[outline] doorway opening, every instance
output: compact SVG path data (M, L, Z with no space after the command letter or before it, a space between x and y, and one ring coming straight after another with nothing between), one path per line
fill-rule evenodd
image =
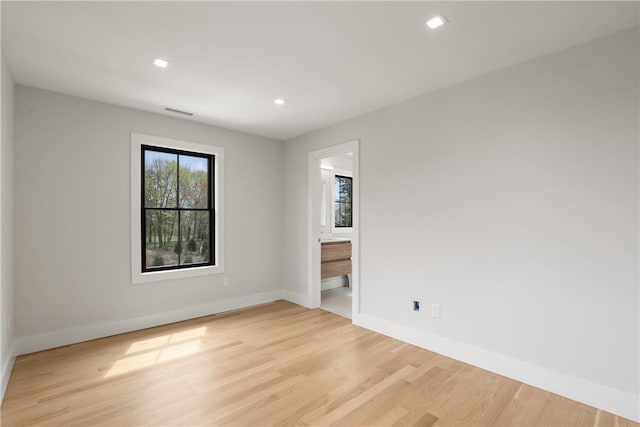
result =
M310 246L309 271L309 295L312 308L321 308L339 315L350 318L359 312L359 193L359 162L358 141L354 140L309 153L309 242Z

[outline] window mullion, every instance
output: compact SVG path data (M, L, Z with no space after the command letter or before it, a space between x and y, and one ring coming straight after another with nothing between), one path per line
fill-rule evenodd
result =
M180 156L178 153L177 158L177 166L176 189L176 204L178 220L178 228L177 237L178 241L177 245L178 249L178 261L177 263L179 267L181 264L182 241L181 236L181 220L180 197Z
M146 256L146 241L147 237L146 226L146 212L145 208L146 202L146 184L145 180L146 176L145 171L146 170L145 166L146 150L144 146L142 146L141 165L141 181L142 185L141 198L141 251L141 259L143 272L146 268L147 263Z

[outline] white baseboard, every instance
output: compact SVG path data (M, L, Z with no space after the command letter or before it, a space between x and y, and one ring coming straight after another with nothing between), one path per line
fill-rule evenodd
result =
M13 344L11 344L8 353L11 355L4 364L1 369L0 394L0 404L2 403L9 381L13 367L15 363L16 358Z
M124 320L95 324L19 338L15 342L15 350L12 354L20 355L94 339L128 332L214 314L278 300L282 298L282 290L275 290L266 292L212 302L168 312L150 315Z
M455 359L601 409L640 423L640 397L596 384L552 370L488 351L484 349L459 342L365 314L354 314L353 323L357 325ZM190 319L283 299L302 306L309 307L307 295L286 289L282 289L218 301L168 312L119 321L101 323L25 337L16 339L11 352L12 356L2 368L2 380L0 384L0 402L6 389L15 360L15 355L19 355L108 336Z
M308 295L296 292L286 289L282 289L282 299L286 300L293 303L309 308L310 307Z
M343 276L339 276L321 280L321 291L337 288L344 286L344 280Z
M408 327L403 325L365 314L356 314L353 320L354 324L449 357L557 394L640 423L640 397L567 375L557 371L531 364L477 347Z

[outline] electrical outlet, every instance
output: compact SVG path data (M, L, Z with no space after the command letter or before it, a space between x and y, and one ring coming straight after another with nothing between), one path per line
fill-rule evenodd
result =
M431 314L432 318L440 318L440 304L435 304L435 303L431 305Z
M225 277L224 280L224 287L230 287L230 279Z
M420 302L415 300L413 302L413 311L417 311L416 312L420 311Z

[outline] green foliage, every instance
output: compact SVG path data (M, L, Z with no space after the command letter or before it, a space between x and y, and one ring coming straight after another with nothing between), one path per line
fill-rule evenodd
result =
M203 243L201 250L201 255L206 256L204 257L208 259L209 249L209 245L207 240L206 239Z
M191 208L206 208L208 195L207 184L208 177L206 172L202 171L194 171L181 165L180 172L180 197L182 207Z
M177 177L177 156L173 156L173 159L169 160L171 156L168 158L150 158L145 160L145 207L175 207L176 203Z
M193 263L193 258L191 254L187 254L184 259L184 263Z
M336 227L352 227L352 178L344 176L336 175L335 178L335 192L334 196L335 216L334 222Z
M186 209L197 208L207 208L209 195L207 171L192 169L189 162L180 160L180 169L178 165L179 155L158 152L150 150L145 153L144 179L145 193L144 208L162 208L153 211L149 210L145 213L146 228L146 248L155 250L170 251L177 255L184 255L188 252L194 254L208 252L208 247L201 248L200 239L208 239L209 233L209 223L208 214L191 211L183 211L179 215L171 209L178 208ZM185 243L184 249L180 243Z
M153 259L152 264L152 266L156 267L165 265L164 264L164 260L162 256L158 254L156 254Z

